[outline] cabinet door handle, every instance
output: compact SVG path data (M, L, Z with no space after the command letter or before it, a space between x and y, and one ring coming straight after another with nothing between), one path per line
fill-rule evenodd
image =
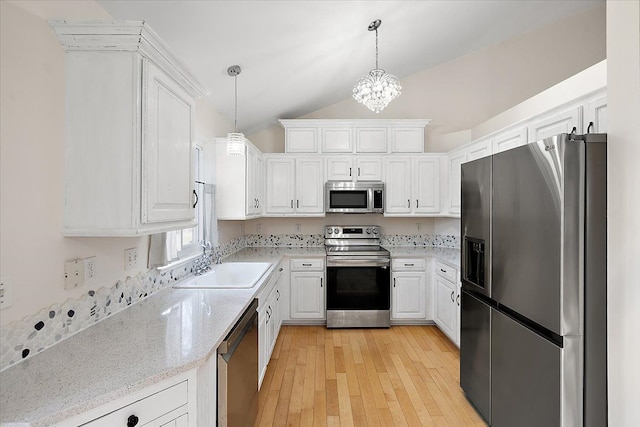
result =
M408 199L408 208L410 208L410 199Z
M313 265L310 263L303 263L302 265L306 267L309 267Z
M279 272L282 272L283 271L283 267L280 267L279 270Z
M456 302L459 307L460 305L460 300L459 302L460 298L460 294L458 294L456 298Z
M299 208L299 199L297 199L296 202L296 208Z
M138 424L139 420L139 418L135 415L130 415L127 420L127 427L134 427Z
M257 201L257 206L255 207L259 208L260 207L260 203L258 198Z
M323 285L323 278L320 278L320 286L322 289Z
M393 286L395 289L396 285L396 279L394 276L393 281Z
M405 263L404 265L407 267L411 267L414 266L414 263Z
M454 302L454 291L452 291L451 294L451 301Z
M592 130L594 126L594 122L592 121L590 121L586 132L587 134L590 133L591 133L591 128Z
M361 174L360 171L360 167L358 167L358 178Z
M441 268L440 269L441 272L446 274L446 270L445 270Z
M350 166L349 171L349 175L351 178L352 174L352 169Z
M195 208L198 202L198 195L195 189L193 190L193 194L195 197L195 201L194 199L193 206L191 207Z
M279 290L276 290L277 294L277 296L276 300L279 301L280 294Z
M416 208L419 208L419 201L420 200L416 199Z
M293 208L293 198L291 201L291 208Z

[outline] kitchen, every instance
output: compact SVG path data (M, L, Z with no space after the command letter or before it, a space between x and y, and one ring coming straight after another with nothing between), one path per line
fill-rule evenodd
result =
M125 287L137 286L124 280L146 271L147 238L124 237L86 238L65 238L61 237L64 148L64 52L46 20L51 18L86 19L112 19L97 3L2 2L2 44L2 112L3 116L2 157L2 273L13 281L13 305L0 312L3 327L26 316L32 317L54 305L62 305L69 299L78 300L93 287L87 285L70 291L63 289L63 261L96 256L99 286L111 286L120 280ZM629 88L636 88L637 70L629 69L627 55L637 55L637 38L629 39L623 28L637 28L637 24L624 25L626 19L637 19L637 13L626 13L627 2L607 2L607 94L609 101L609 133L619 134L620 146L610 142L609 158L617 168L610 168L610 180L609 263L609 352L610 424L627 426L637 409L632 406L636 367L631 361L634 345L633 332L635 295L632 250L629 231L637 227L630 215L637 200L627 200L637 173L631 165L638 147L628 140L637 134L637 128L626 127L637 123L634 97L628 97ZM351 218L262 218L245 221L220 221L218 242L244 246L246 236L321 235L325 225L350 225ZM443 236L459 234L459 219L417 217L408 219L375 216L371 222L379 225L390 234ZM231 113L224 117L208 103L197 101L196 134L208 142L233 130ZM249 139L267 153L284 151L284 129L275 123L270 129L249 135ZM465 134L452 134L448 142L445 137L429 138L429 151L447 152L472 139ZM140 258L132 270L126 272L123 265L123 251L137 247ZM515 104L605 58L600 57L561 78L531 92ZM507 109L508 105L481 117L474 116L464 129L471 128ZM323 119L342 118L342 107L319 112L312 118ZM403 95L394 101L399 104L413 92L410 77L403 80ZM509 124L503 122L478 131L476 136L484 135ZM248 67L238 78L240 94L250 72ZM393 103L389 106L390 118L410 116L400 110L393 114ZM346 100L344 109L365 108L350 100ZM382 43L390 25L386 19L380 34ZM245 99L238 104L241 118L243 108L249 108L250 101ZM440 72L439 83L451 69L445 67L432 72ZM233 82L227 75L225 84L231 91ZM418 114L420 118L436 118L426 112ZM461 99L452 99L451 105L464 104ZM69 333L84 325L72 324ZM381 50L381 63L385 62L385 50ZM470 109L482 109L468 102ZM376 17L366 16L366 23ZM428 135L431 124L424 131Z

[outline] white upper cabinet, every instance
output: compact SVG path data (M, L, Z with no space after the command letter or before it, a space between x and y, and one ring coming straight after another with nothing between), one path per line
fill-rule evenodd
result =
M130 236L153 233L194 226L193 161L195 99L207 93L173 55L151 29L141 21L113 22L80 22L50 21L66 52L65 204L63 234L71 236Z
M560 112L555 112L547 116L543 116L539 119L532 120L529 126L528 137L529 142L533 142L559 134L564 133L572 133L575 127L576 133L581 133L582 125L582 106L576 106Z
M603 96L587 103L584 109L584 119L583 123L584 133L607 133L607 97Z
M429 124L430 120L407 119L289 119L279 121L285 129L285 152L290 154L311 153L320 153L324 154L341 153L424 153L424 127Z
M493 153L495 154L501 152L527 144L527 126L521 126L515 128L500 132L493 137Z
M477 141L470 145L467 149L467 161L471 161L488 156L492 154L492 140L488 138L484 138Z
M389 216L400 215L419 215L424 216L440 214L440 172L442 159L442 155L432 155L424 154L413 158L388 156L385 163L385 196L386 200L385 215Z
M359 153L387 153L387 127L356 127L355 131L356 137L356 151Z
M353 153L353 130L349 127L327 127L320 129L321 133L321 145L323 153Z
M266 155L266 215L324 216L324 159L320 157L303 157L297 158L286 155Z
M448 153L447 158L449 175L448 186L448 212L452 214L460 214L461 210L461 165L467 161L467 152L466 148L461 150L458 150Z
M383 164L382 158L377 156L327 156L326 162L327 166L327 181L381 181Z
M226 138L216 138L216 211L218 219L229 220L240 220L258 217L262 214L264 205L264 179L263 154L248 141L245 148L245 155L239 156L229 156L226 152Z

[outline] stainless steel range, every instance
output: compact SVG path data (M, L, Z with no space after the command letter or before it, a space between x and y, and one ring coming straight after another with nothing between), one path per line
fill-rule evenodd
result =
M325 231L325 240L327 259L327 328L368 327L390 327L390 252L380 246L380 227L373 225L367 226L326 226Z

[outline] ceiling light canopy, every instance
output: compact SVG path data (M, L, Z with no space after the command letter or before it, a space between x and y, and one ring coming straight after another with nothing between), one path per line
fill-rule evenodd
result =
M230 76L234 77L234 95L235 99L234 122L234 132L227 133L227 155L235 156L244 155L246 138L245 138L244 134L237 131L237 106L238 102L237 89L237 77L241 72L241 68L238 64L228 67L227 71Z
M376 31L376 61L375 68L357 82L353 90L353 98L358 102L363 104L372 111L378 113L384 109L390 102L401 94L401 87L397 77L387 73L378 67L378 29L381 24L381 20L377 19L368 26L368 31Z

